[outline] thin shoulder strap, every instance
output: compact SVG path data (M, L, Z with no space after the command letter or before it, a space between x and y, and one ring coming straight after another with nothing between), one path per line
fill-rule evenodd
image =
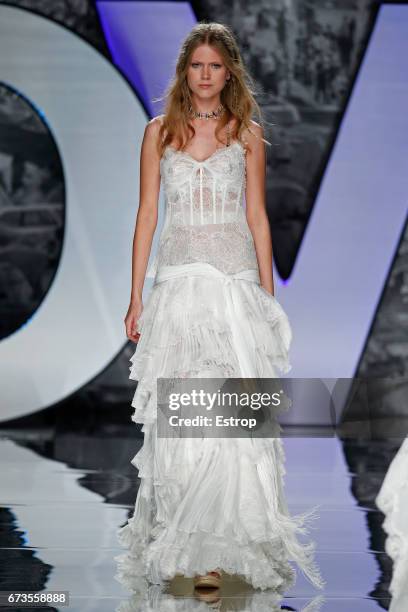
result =
M229 147L230 145L230 124L229 120L226 127L227 137L227 145L225 146Z

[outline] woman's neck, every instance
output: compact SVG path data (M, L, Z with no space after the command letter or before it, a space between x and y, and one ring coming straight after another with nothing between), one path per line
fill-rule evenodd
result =
M207 100L197 100L199 101L193 99L192 104L193 108L196 112L207 113L214 111L219 107L221 103L219 97L215 97Z

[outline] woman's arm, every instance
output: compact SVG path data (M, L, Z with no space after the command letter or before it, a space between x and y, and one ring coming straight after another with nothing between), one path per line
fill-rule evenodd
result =
M132 260L132 277L131 300L141 298L152 242L158 219L158 202L160 187L160 161L156 146L160 124L158 118L154 118L146 126L141 148L140 165L140 191L139 204L133 241Z
M142 299L142 293L152 242L158 219L158 200L160 188L160 160L156 146L160 124L158 118L154 118L146 126L142 143L140 159L140 187L139 206L137 215L132 248L132 272L130 304L125 319L126 335L132 341L137 342L140 334L135 329L143 308Z
M253 236L259 268L261 286L274 296L274 288L272 258L272 238L266 208L265 194L266 172L266 160L265 145L263 141L263 128L257 123L251 120L251 129L253 134L247 132L246 138L251 148L246 155L246 216L249 227Z

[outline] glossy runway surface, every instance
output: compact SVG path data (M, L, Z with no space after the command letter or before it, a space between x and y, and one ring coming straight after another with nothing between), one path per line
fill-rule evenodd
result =
M70 606L47 609L104 612L123 612L155 610L286 610L366 612L389 608L388 587L392 566L384 550L383 516L375 508L374 501L388 466L400 443L343 442L336 438L284 439L286 454L286 492L291 513L299 513L318 504L320 517L315 521L311 536L317 543L316 557L327 584L323 593L317 592L299 573L296 585L281 597L273 592L253 591L244 583L227 578L220 593L221 600L211 603L195 598L190 580L174 580L165 592L155 585L142 597L134 597L115 579L116 567L114 557L122 551L116 540L116 532L132 511L138 486L137 472L130 462L142 443L134 425L89 433L55 433L51 430L3 432L0 440L1 556L0 590L70 591Z

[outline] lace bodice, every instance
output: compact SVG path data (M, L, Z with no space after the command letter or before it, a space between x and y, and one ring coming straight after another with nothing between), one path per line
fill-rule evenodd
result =
M147 275L153 277L158 267L166 265L176 265L197 262L209 263L226 273L233 273L246 269L257 269L258 267L253 238L247 222L245 211L242 203L246 180L245 161L245 151L240 142L236 141L229 145L217 150L205 160L198 161L188 153L176 150L171 146L166 147L160 163L161 175L165 198L165 219L159 242L158 253Z

